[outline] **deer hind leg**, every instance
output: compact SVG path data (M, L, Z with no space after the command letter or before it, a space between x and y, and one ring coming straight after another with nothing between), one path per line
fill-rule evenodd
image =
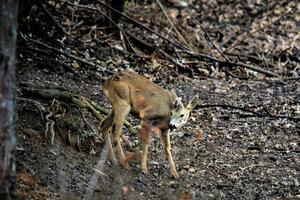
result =
M113 117L114 115L113 110L102 122L100 126L100 131L104 136L106 142L105 149L108 154L108 156L110 160L113 164L117 164L117 162L113 149L110 136L111 134L110 135L111 128L113 124Z
M140 133L141 140L142 146L141 164L141 170L145 173L147 173L147 162L148 146L150 138L150 126L147 122L143 122L142 125Z
M112 127L113 141L114 146L117 152L120 159L121 163L125 169L128 169L129 167L128 162L126 158L123 150L121 145L120 138L121 130L125 120L130 111L131 108L129 104L125 101L120 101L114 104L114 112L115 114L113 120L114 122Z
M175 166L172 156L171 151L170 136L168 131L167 131L160 133L160 138L165 152L168 159L169 165L170 165L171 173L172 174L174 178L179 178L179 175L175 167Z

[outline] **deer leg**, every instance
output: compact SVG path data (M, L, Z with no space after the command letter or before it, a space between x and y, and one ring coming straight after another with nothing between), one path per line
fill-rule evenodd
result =
M115 147L121 162L121 163L125 169L128 169L129 167L128 162L126 158L123 150L121 145L120 138L121 130L125 120L130 111L130 106L125 102L119 102L118 104L114 105L115 110L114 123L113 128L112 126L113 140L114 147Z
M106 142L105 149L108 154L108 156L110 160L113 164L117 164L117 162L113 149L110 137L110 131L113 121L113 117L114 113L112 111L102 122L100 126L100 132L103 133L104 137Z
M110 134L109 132L106 136L106 150L108 154L108 156L112 163L116 165L117 163L117 162L113 148L111 141Z
M169 165L170 165L171 173L172 174L174 178L179 178L179 175L175 167L175 166L172 156L171 151L170 136L167 130L166 132L160 133L160 136L163 147L165 152L168 159Z
M143 121L140 133L141 140L142 146L141 164L141 170L145 173L147 173L147 162L148 146L150 138L150 127L148 123L144 122Z

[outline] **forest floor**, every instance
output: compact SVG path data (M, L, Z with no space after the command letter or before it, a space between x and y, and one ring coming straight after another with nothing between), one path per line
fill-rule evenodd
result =
M108 12L100 1L76 1L69 3L59 0L37 3L20 2L19 21L17 84L17 106L18 116L17 139L17 172L18 192L21 199L173 199L185 200L194 199L300 199L300 13L300 5L295 1L234 1L225 4L218 1L194 0L173 0L151 3L126 2L124 14L138 20L140 25L123 16L117 28L109 28L103 14ZM153 136L150 142L147 174L142 173L138 163L131 163L129 171L111 164L106 158L103 137L99 131L99 120L86 109L82 109L59 96L55 97L51 92L79 95L91 100L110 111L110 106L103 94L102 87L104 80L116 72L129 67L165 88L174 90L185 101L197 93L201 101L192 114L188 123L182 128L173 132L171 136L172 152L180 178L172 178L167 161L157 137ZM139 151L139 136L123 128L122 144L126 152ZM137 133L139 121L130 115L128 120ZM52 121L55 134L53 145L48 139ZM173 28L163 11L168 15L173 24ZM222 50L223 56L218 52L217 48ZM141 24L151 29L146 30Z

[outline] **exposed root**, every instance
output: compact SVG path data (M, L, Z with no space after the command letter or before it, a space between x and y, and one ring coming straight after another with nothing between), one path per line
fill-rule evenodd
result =
M55 133L54 128L55 122L49 118L54 117L64 118L67 110L62 107L62 104L66 104L67 106L74 105L80 109L86 109L94 115L98 119L100 123L103 121L104 117L101 113L105 114L109 114L109 111L101 107L94 102L82 96L61 91L57 90L47 89L47 90L27 88L23 90L24 94L41 98L53 101L51 105L51 112L46 115L45 136L48 139L49 136L50 143L53 144L54 142ZM80 149L80 140L81 134L76 131L77 133L76 137L76 141L78 149ZM81 112L82 119L85 123L94 133L96 132L87 121ZM126 121L125 124L129 131L133 134L135 134L135 132L131 125ZM68 131L67 139L71 144L71 131L72 130ZM75 127L78 125L71 125Z
M46 121L45 130L45 138L49 140L51 145L52 143L53 145L55 136L54 126L55 122L49 118L51 117L55 114L53 112L49 112L51 113L47 114L45 118L47 122ZM50 140L48 137L48 132L50 135Z

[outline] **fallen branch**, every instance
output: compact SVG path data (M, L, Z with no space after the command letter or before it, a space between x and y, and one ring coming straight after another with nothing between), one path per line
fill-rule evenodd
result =
M218 107L226 109L233 109L240 110L244 112L247 112L253 114L251 117L255 117L266 118L264 117L279 119L287 119L296 121L300 121L300 117L295 116L281 115L274 115L270 113L266 112L266 113L257 112L246 108L230 105L218 104L207 104L203 105L199 105L195 107L198 108L203 108L214 107Z
M183 49L188 50L188 48L187 48L182 45L178 45L180 44L175 43L166 37L161 35L161 34L158 33L144 25L139 22L133 18L126 15L113 8L109 6L103 2L99 0L97 0L98 3L107 8L113 11L114 12L118 13L120 15L133 23L141 27L146 29L148 31L154 34L160 38L161 38L167 41L176 47L180 49Z
M180 49L189 50L189 49L183 46L172 41L166 37L160 34L144 25L139 22L133 18L128 16L117 10L108 5L101 1L97 0L97 2L106 8L109 9L118 14L122 17L128 20L134 24L139 26L154 34L160 38L164 40L165 40L170 43L174 46ZM63 2L68 4L74 6L81 8L92 10L98 12L98 9L97 9L93 7L82 5L70 3L70 2L63 0Z
M166 52L165 51L161 49L157 49L157 51L170 61L172 63L182 69L186 69L187 68L184 64L180 63L177 59L175 59Z
M178 36L185 45L188 46L188 44L184 38L180 33L177 28L176 28L172 22L163 6L160 1L161 0L156 0L156 1L163 12L164 14L171 26L171 29L175 29L174 30Z
M128 38L125 31L113 20L108 16L99 9L101 8L99 8L97 9L100 14L106 18L116 27L122 32L127 42L130 47L131 50L136 54L137 54L134 49L132 45L131 44L130 40Z
M46 51L48 50L38 48L24 47L18 47L17 49L22 51L26 51L27 50L31 52L37 52L39 56L36 56L31 59L33 59L38 63L45 64L45 58L41 57L41 56L43 53L46 57L47 55L48 65L46 66L51 67L51 63L52 64L57 67L57 66L61 66L69 72L71 72L77 75L77 76L81 76L81 74L75 70L69 65L54 58L53 57L53 53L50 52L52 51Z
M239 66L244 67L248 69L250 69L254 71L274 77L281 77L278 74L267 70L265 70L261 68L240 62L235 62L229 61L231 62L226 61L210 56L201 53L197 53L190 51L176 51L179 52L185 53L187 54L197 58L207 59L212 61L217 62L226 66L230 65L233 66Z
M227 58L228 57L224 55L222 51L218 48L212 40L204 27L199 23L199 24L201 28L204 32L206 36L206 37L213 46L219 53L227 62L232 62Z
M52 15L48 10L44 4L39 1L36 1L37 4L44 12L50 19L57 28L59 29L64 33L69 36L72 35L68 32L58 23L57 22Z
M20 32L21 37L26 41L28 41L32 43L36 44L44 48L46 48L55 52L59 54L63 54L65 56L82 63L96 68L97 66L97 65L91 62L87 61L83 59L67 53L65 52L48 45L41 42L28 37L21 33Z

